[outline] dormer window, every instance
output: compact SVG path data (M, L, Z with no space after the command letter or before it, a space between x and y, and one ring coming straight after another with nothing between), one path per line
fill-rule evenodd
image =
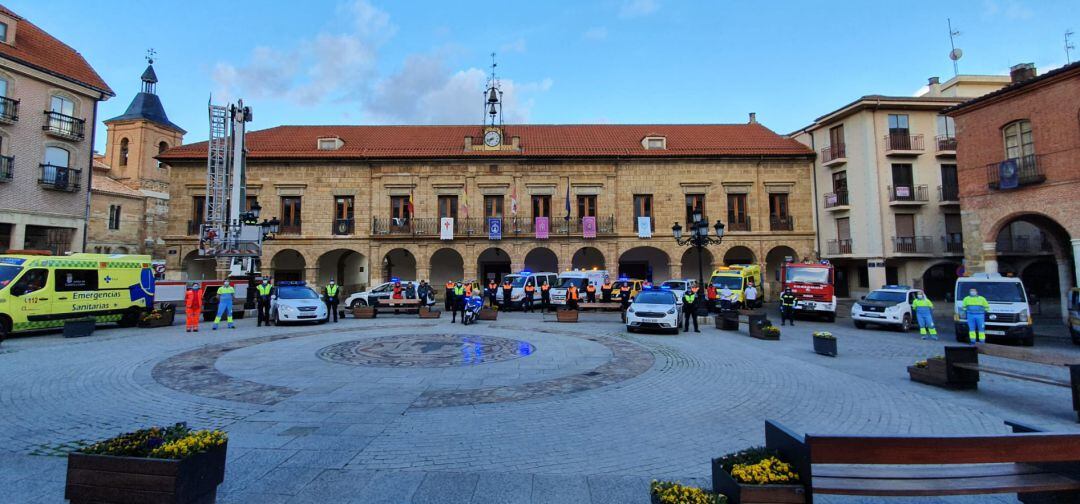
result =
M17 26L17 20L10 16L0 12L0 43L4 43L10 45L15 45Z
M7 43L8 41L8 27L7 23L0 22L0 42Z
M317 144L317 150L338 150L344 143L340 138L334 137L328 137L326 138L319 138Z
M646 136L642 141L642 145L645 149L650 150L666 150L666 137L660 136Z

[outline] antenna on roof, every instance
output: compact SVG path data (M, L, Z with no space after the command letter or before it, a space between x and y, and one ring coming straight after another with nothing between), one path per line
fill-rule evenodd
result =
M1071 64L1071 50L1075 49L1074 45L1071 44L1070 37L1075 33L1071 30L1067 29L1064 35L1064 47L1066 55L1067 64Z
M148 64L152 65L154 62L154 57L155 57L157 53L156 52L153 48L151 48L146 51L145 59L147 60Z
M951 50L948 57L953 61L954 72L954 76L958 76L958 60L962 57L963 53L961 49L955 46L955 37L960 35L960 30L954 30L951 24L951 18L947 18Z

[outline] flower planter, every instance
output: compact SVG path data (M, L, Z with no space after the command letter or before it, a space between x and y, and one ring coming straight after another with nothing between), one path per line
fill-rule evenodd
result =
M739 330L739 316L738 312L732 311L720 311L715 319L715 327L722 330L735 331Z
M66 321L63 326L63 336L66 338L73 338L90 336L94 331L96 327L96 320L92 317L84 318Z
M556 313L558 322L569 323L574 323L578 322L578 318L579 314L577 310L558 310Z
M440 318L442 312L433 310L427 307L422 307L418 312L419 318L424 319L435 319Z
M139 322L139 326L145 328L167 327L173 325L176 313L175 309L171 309L167 310L159 310L160 317L156 318L145 318Z
M725 495L729 504L753 503L758 504L776 503L799 504L806 502L804 486L800 484L755 485L739 483L728 473L721 468L719 459L714 459L712 463L713 485L713 491Z
M149 502L175 504L208 504L216 502L216 490L224 478L227 444L179 460L69 453L68 458L65 496L72 504Z
M353 314L354 318L363 319L372 319L376 317L377 312L374 307L357 307L353 309Z
M477 315L477 320L492 321L498 320L497 319L498 312L490 308L482 308Z
M927 363L926 367L920 367L913 365L907 367L910 380L917 382L942 387L949 387L947 365L944 359L938 358L927 359Z
M835 337L829 338L814 336L813 339L813 347L815 352L819 354L833 357L837 356L837 341Z

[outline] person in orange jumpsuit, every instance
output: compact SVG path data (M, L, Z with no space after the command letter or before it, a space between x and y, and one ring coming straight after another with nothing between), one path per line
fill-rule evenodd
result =
M199 320L201 316L203 307L203 293L199 283L194 283L187 291L185 295L186 321L186 332L198 332Z

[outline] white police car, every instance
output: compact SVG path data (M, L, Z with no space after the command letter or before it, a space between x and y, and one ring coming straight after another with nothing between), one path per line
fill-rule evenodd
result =
M910 305L922 290L902 285L887 285L882 288L875 290L863 297L852 306L851 315L856 328L865 328L867 324L889 325L906 333L915 322L915 316Z
M405 296L405 290L409 283L413 283L414 289L419 287L419 283L414 281L402 280L395 277L390 280L392 281L382 283L368 290L354 293L347 297L341 305L353 309L358 307L373 306L377 304L378 300L387 299L392 297L394 284L400 282L402 289L402 295Z
M656 288L651 288L639 292L627 310L626 317L627 332L634 332L639 329L657 329L666 330L673 333L677 333L679 329L679 321L680 309L674 293L670 289Z
M312 322L325 323L329 317L325 302L319 294L302 281L283 281L276 284L276 292L271 301L270 312L271 319L275 325L291 322Z

